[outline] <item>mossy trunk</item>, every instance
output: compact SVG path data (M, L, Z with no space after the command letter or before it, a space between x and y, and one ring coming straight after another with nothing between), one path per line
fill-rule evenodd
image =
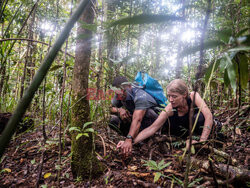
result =
M93 178L94 178L101 174L103 170L102 166L95 156L95 152L93 152L93 137L90 133L88 137L83 136L76 140L76 137L77 133L75 133L71 135L72 137L72 147L71 145L72 157L71 165L73 176L74 178L79 177L83 179L87 179L91 176ZM75 127L82 127L84 123L89 121L89 104L87 100L83 98L81 101L82 95L77 95L79 96L74 96L73 103L73 104L77 104L74 107L72 117L72 126Z
M90 121L89 115L90 113L89 101L87 99L88 78L89 72L89 68L91 52L91 31L82 28L80 23L78 23L77 33L76 50L74 70L72 89L73 89L72 102L74 105L72 109L72 127L78 127L81 129L84 124L85 123ZM89 137L83 136L76 140L77 133L75 132L71 135L72 141L72 149L71 147L72 154L72 158L71 165L73 176L74 178L79 177L86 179L90 177L95 177L100 174L101 174L103 169L101 163L97 159L93 150L93 138L91 134L89 134ZM93 23L94 16L93 12L94 8L90 7L92 5L90 4L85 10L83 14L80 19L80 22L85 22L89 24ZM83 40L82 35L86 36L90 36L87 39L85 36Z

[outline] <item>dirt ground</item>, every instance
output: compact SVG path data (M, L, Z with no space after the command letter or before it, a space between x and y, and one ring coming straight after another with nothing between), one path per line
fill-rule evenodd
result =
M64 136L61 173L60 184L61 187L158 187L182 187L183 183L186 164L185 157L181 161L185 146L184 141L158 142L155 138L143 143L136 145L133 149L133 155L127 159L122 158L116 148L117 141L124 139L112 131L108 132L106 128L102 128L96 140L96 150L98 158L106 167L104 174L96 179L81 181L81 179L73 179L70 166L71 153L70 140L67 136ZM249 159L250 153L249 138L249 106L245 113L233 116L237 110L227 111L224 113L217 112L221 121L224 125L224 131L227 138L221 143L214 145L214 142L205 143L210 146L205 149L196 149L191 156L204 164L209 161L210 167L206 168L193 164L188 177L191 187L196 187L200 185L204 187L215 187L217 182L220 187L226 187L228 182L228 187L243 187L250 186ZM56 126L49 130L50 134L45 148L41 146L43 138L40 126L24 133L18 134L12 140L4 156L1 160L0 169L0 187L35 187L40 169L41 159L42 154L44 151L44 161L42 173L39 183L40 187L58 187L57 175L58 153L58 141L55 139L58 132ZM218 172L216 168L220 164L236 167L244 172L241 178L237 178L234 172L223 173ZM230 155L225 157L216 155L213 150L208 149L213 147ZM160 176L156 183L153 179ZM235 124L235 138L233 132L234 126Z

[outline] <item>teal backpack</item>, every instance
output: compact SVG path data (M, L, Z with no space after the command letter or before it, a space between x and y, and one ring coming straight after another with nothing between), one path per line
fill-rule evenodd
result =
M165 97L163 89L157 80L151 77L146 73L138 72L135 79L135 82L140 86L148 93L152 96L153 96L156 101L159 105L167 105L167 98Z

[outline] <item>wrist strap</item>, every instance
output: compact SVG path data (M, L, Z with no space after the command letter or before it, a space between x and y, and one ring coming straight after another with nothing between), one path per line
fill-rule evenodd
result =
M127 135L126 137L127 139L131 139L133 143L133 137L131 135Z

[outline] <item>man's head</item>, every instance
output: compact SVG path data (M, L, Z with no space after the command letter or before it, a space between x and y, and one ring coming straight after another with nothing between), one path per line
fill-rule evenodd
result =
M123 76L118 76L116 77L115 77L113 81L112 86L119 88L120 88L121 84L127 82L128 82L127 78Z
M125 100L127 96L127 90L130 90L131 88L131 83L129 82L128 81L126 77L122 76L118 76L114 78L112 85L113 86L120 89L115 90L115 92L119 100Z

